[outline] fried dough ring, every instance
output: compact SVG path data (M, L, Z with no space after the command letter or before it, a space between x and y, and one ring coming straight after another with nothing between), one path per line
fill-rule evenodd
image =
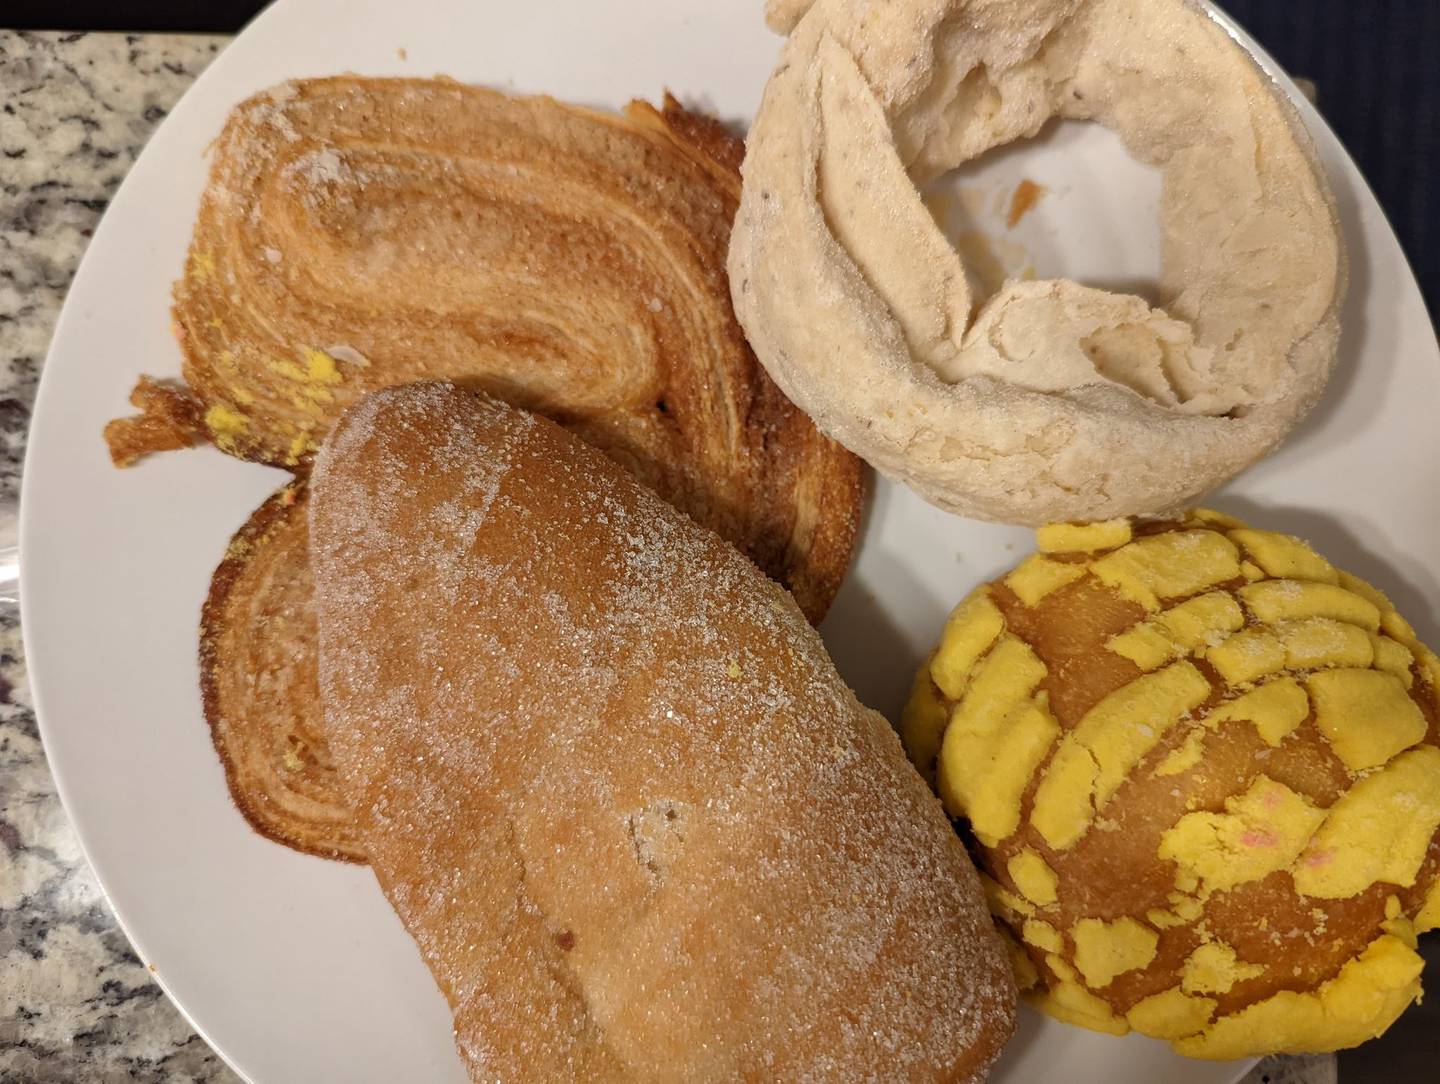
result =
M324 730L316 669L317 651L312 578L308 556L308 493L303 483L290 483L265 500L234 537L213 576L201 619L200 658L202 700L212 739L224 767L231 798L252 827L266 837L306 853L353 862L366 861L351 809L341 793Z
M944 509L981 518L1030 524L1164 511L1218 484L1274 448L1318 399L1334 362L1345 260L1333 202L1298 114L1281 92L1218 24L1184 0L903 0L883 5L819 0L799 19L772 76L748 144L743 198L732 241L729 267L736 310L759 357L785 392L837 440ZM1036 134L1051 117L1096 120L1121 134L1132 154L1163 174L1161 307L1063 280L1011 283L974 313L961 261L927 213L916 188L993 147ZM803 5L775 4L771 21L785 27Z

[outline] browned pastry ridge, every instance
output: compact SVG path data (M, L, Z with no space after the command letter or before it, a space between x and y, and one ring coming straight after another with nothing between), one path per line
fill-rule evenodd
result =
M233 800L252 827L270 839L318 856L360 862L366 860L350 809L340 790L321 723L311 576L308 555L308 493L303 483L288 483L261 505L234 537L214 575L202 613L200 647L201 690L205 713Z
M302 469L344 406L375 388L430 378L457 381L551 416L607 452L667 499L735 544L794 592L808 615L820 619L844 576L857 528L860 463L817 431L771 382L749 349L731 306L725 266L730 230L739 199L742 143L715 120L687 112L668 95L662 112L638 100L616 116L447 81L340 77L287 83L238 105L220 136L173 310L185 376L214 444L242 458ZM140 451L128 432L126 459Z
M792 598L715 535L682 516L596 450L548 421L449 385L423 384L377 391L341 418L314 466L310 514L325 730L376 876L452 1006L458 1050L475 1080L976 1080L1013 1028L1013 981L963 846L883 718L856 702Z
M117 467L125 467L154 452L184 449L205 442L208 437L201 404L183 385L142 376L132 390L128 401L141 413L109 421L104 428L104 437L113 462Z
M670 502L732 542L791 590L811 620L820 620L845 575L857 530L863 492L860 461L818 433L773 385L748 349L731 309L723 261L739 192L742 144L715 121L667 101L662 112L638 101L616 116L439 81L338 78L288 84L239 105L222 134L174 309L189 393L143 381L134 401L143 414L111 423L106 433L117 464L194 441L197 430L229 453L307 471L313 447L345 405L371 388L443 375L544 411L610 455ZM319 717L310 620L300 613L310 586L301 506L272 499L241 530L215 577L202 623L201 665L207 717L237 805L259 832L305 851L337 857L360 858L330 775L328 753L310 721Z

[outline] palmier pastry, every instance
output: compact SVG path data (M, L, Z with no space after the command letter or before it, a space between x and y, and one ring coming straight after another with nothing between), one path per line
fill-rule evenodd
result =
M343 406L375 387L437 377L461 381L554 417L616 458L666 498L737 545L794 592L817 621L843 578L858 521L860 466L787 401L756 362L730 309L725 260L744 147L718 123L667 100L663 113L640 101L618 116L446 81L342 77L285 84L238 105L221 134L174 309L186 377L211 439L225 451L262 462L302 468Z
M376 877L451 1004L458 1050L475 1080L978 1080L1013 1028L1013 983L966 852L883 717L857 704L791 597L711 532L684 517L591 447L548 421L452 386L428 384L378 391L347 412L322 448L312 480L311 517L325 730Z
M967 821L995 913L1013 934L1021 982L1043 1011L1089 1028L1167 1038L1182 1055L1218 1059L1339 1049L1376 1037L1421 993L1416 935L1440 923L1440 663L1379 589L1334 567L1302 541L1200 510L1178 520L1047 526L1039 531L1040 552L957 607L904 715L904 738L914 762L934 778L950 813Z
M294 848L329 858L365 861L352 813L340 790L321 723L311 576L308 551L308 493L303 483L289 483L261 505L232 540L214 576L202 614L200 644L201 690L205 713L235 803L252 826L263 835Z

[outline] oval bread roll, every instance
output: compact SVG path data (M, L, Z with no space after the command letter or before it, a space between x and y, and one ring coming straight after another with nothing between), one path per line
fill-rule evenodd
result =
M964 849L884 719L857 703L791 598L730 547L662 502L609 460L550 422L444 384L378 391L345 414L318 457L312 484L311 533L326 730L380 884L420 949L454 1011L457 1046L475 1080L971 1080L980 1078L1013 1029L1014 983Z

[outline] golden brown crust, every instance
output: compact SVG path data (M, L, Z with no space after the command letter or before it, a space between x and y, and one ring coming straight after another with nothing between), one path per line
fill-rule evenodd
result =
M724 191L738 204L742 190L741 168L745 152L745 142L717 118L688 110L667 90L660 111L641 99L633 101L625 108L625 116L638 126L647 126L670 141L676 149L703 167L720 190Z
M662 111L637 101L619 116L437 80L335 78L285 84L237 106L216 143L212 170L174 307L187 380L201 403L211 440L225 452L271 464L303 468L338 413L370 389L424 379L453 379L547 414L609 453L665 498L737 545L794 592L812 621L821 619L849 564L862 490L861 463L815 428L774 386L749 349L731 307L725 265L731 223L739 200L742 143L715 120L689 113L668 95Z
M457 1045L474 1079L533 1080L784 1079L962 1081L980 1078L1013 1028L1013 984L962 846L883 719L857 704L792 600L710 532L679 515L610 461L551 423L451 386L417 385L376 392L342 418L314 467L311 514L326 730L379 880L453 1007Z
M207 440L207 433L203 419L203 405L182 385L141 376L130 395L129 402L141 412L137 415L115 419L106 424L103 433L113 464L118 467L129 467L148 454L191 447Z
M350 810L339 790L323 729L315 664L315 634L308 552L307 494L301 483L289 483L267 499L237 532L213 576L201 618L199 655L203 709L235 804L256 832L305 853L352 862L366 861Z

